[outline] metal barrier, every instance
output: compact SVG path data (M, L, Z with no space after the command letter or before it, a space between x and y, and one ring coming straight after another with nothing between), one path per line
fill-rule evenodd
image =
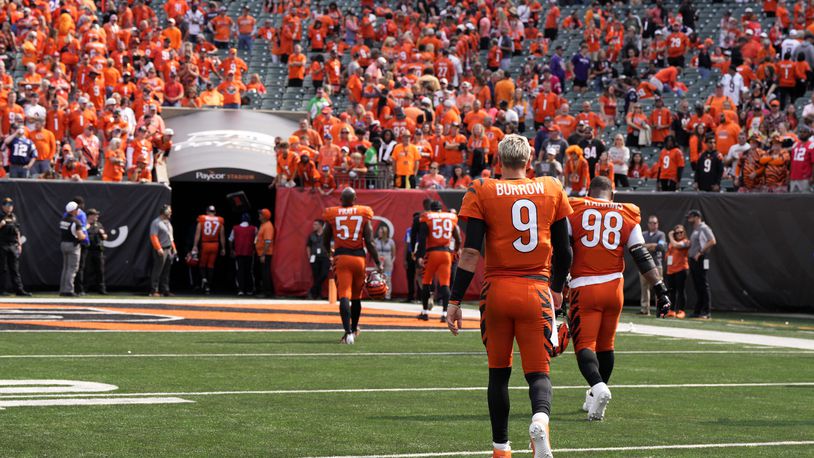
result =
M370 171L365 173L336 171L334 177L338 189L346 187L351 187L355 189L392 189L394 186L394 179L392 171L390 167L385 165L378 165L376 171Z

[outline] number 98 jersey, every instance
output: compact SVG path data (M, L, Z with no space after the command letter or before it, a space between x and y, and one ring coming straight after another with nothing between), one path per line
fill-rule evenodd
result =
M461 218L473 218L483 220L486 226L485 256L485 276L550 276L551 256L551 224L573 213L559 180L552 177L539 177L532 179L502 180L486 179L475 180L467 190L459 214Z
M354 205L347 207L330 207L325 210L323 216L323 220L331 226L334 242L334 251L339 254L356 251L361 251L361 255L364 256L364 229L368 222L372 220L374 213L370 207L361 205Z
M572 279L621 273L624 271L624 251L634 231L638 234L635 240L641 240L640 211L636 205L628 203L619 203L588 197L584 198L570 198L570 204L574 211L569 217L569 229L572 240L573 252L573 260L571 270Z

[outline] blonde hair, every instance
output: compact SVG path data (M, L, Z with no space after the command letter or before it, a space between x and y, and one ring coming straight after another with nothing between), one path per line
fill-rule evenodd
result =
M499 157L503 167L515 170L520 169L525 169L529 161L531 154L531 148L526 138L516 134L508 134L500 142L498 146Z

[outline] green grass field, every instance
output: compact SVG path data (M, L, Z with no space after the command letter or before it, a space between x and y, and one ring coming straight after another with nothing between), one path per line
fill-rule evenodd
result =
M183 398L195 403L147 405L15 407L0 411L0 456L259 456L284 457L409 454L490 450L490 432L485 398L486 360L477 332L468 332L456 337L440 332L363 332L355 346L338 346L339 333L305 331L270 333L4 333L0 361L3 379L64 379L116 384L118 393L156 393ZM789 386L784 383L814 382L814 352L622 334L618 335L616 368L611 385L614 397L603 423L588 423L580 408L586 389L570 351L552 363L552 380L555 387L552 416L552 444L557 449L793 441L814 441L814 386ZM771 447L564 452L555 456L672 457L814 457L814 444ZM530 410L519 363L513 377L511 435L516 450L526 449ZM780 386L659 388L652 385L723 384L776 383ZM680 326L705 328L727 325L683 322ZM1 390L0 401L24 398ZM313 392L313 390L370 389L356 392ZM807 338L796 330L805 320L783 334ZM402 391L417 388L442 388L446 390ZM626 315L623 321L646 321Z

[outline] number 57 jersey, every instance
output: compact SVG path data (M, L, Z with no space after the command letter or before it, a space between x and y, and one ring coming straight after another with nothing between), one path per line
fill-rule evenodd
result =
M640 226L640 210L635 204L619 203L587 197L585 198L570 198L570 204L574 211L569 217L569 227L573 248L573 260L571 270L571 286L580 285L579 278L592 277L593 281L588 281L589 284L609 281L615 278L620 278L624 269L624 251L627 246L637 243L644 243Z
M330 207L326 209L323 214L323 218L326 223L331 226L334 242L334 248L335 254L350 254L358 256L365 256L364 227L373 219L374 213L370 207L361 205L355 205L347 207Z
M496 276L550 276L551 256L551 224L573 213L559 180L551 177L540 178L509 180L479 179L472 183L465 194L459 214L461 218L471 218L483 220L486 226L485 257L485 278Z

